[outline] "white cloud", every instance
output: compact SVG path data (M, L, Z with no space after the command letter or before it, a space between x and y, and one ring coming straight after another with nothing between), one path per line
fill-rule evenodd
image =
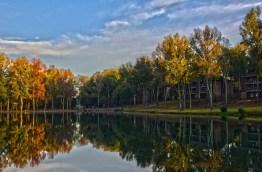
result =
M113 21L107 22L105 25L106 28L109 29L114 28L118 28L125 27L130 25L130 23L126 21L115 20Z
M185 1L186 0L152 0L150 4L151 7L154 8L164 7L173 5L177 3Z
M13 40L0 38L0 51L4 52L8 54L17 56L22 55L28 55L33 56L31 55L38 56L65 56L73 53L78 50L82 48L83 45L76 42L75 42L68 37L64 35L59 39L57 40L42 41L44 40Z
M160 16L166 13L166 11L163 7L162 9L150 11L149 12L145 12L139 13L135 15L132 17L135 22L136 23L140 23L146 20L148 20L155 17Z
M245 9L257 6L262 5L262 2L257 2L253 3L246 3L248 4L242 3L233 3L225 5L217 4L207 4L200 6L195 7L190 9L190 8L183 9L169 14L167 14L167 17L171 19L179 18L200 16L217 14L221 14L239 11Z

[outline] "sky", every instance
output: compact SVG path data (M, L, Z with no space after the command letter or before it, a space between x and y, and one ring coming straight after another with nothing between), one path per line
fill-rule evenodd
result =
M48 65L54 65L58 67L71 69L75 74L86 74L90 75L95 72L107 68L112 68L128 62L134 62L139 57L145 55L151 55L155 48L162 40L164 36L178 32L189 37L194 28L201 28L207 25L214 27L215 26L221 31L223 35L229 39L232 45L240 41L239 28L247 11L251 8L257 6L262 6L262 0L92 0L46 0L42 1L30 0L0 0L0 51L5 53L14 58L21 56L26 56L30 58L39 58Z

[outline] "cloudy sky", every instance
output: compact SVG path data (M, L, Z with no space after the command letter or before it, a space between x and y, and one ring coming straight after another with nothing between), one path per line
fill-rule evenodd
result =
M233 44L240 40L239 31L239 26L246 12L251 8L257 6L262 6L262 0L92 0L46 0L42 1L30 0L0 0L0 7L1 12L0 19L0 51L4 52L14 58L20 56L25 55L31 58L36 57L40 58L49 65L54 63L57 67L70 68L74 72L78 74L92 74L93 72L107 68L116 67L123 63L130 62L134 62L137 57L144 55L150 55L156 46L162 39L164 35L179 32L189 36L193 29L197 27L202 27L205 25L216 26Z

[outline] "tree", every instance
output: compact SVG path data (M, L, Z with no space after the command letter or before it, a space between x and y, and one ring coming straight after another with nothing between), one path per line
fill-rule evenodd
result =
M207 25L203 30L199 28L194 30L194 32L191 37L191 45L197 58L197 65L200 70L200 74L205 78L208 94L209 95L210 107L212 110L213 106L213 79L218 77L220 74L220 67L218 59L222 53L222 48L221 44L223 39L222 38L222 34L216 29L218 28L211 28Z
M45 98L45 82L44 84L45 76L45 71L46 67L45 66L40 60L41 59L33 59L30 66L31 66L31 77L30 92L31 96L30 96L32 100L33 111L35 111L36 108L35 107L36 101L44 100Z
M261 70L260 66L262 62L262 21L260 17L261 12L259 6L251 9L247 14L241 26L240 27L240 35L241 33L243 43L248 47L249 61L250 65L249 68L249 72L254 72L261 75Z
M59 70L54 67L56 66L50 66L46 71L45 88L46 88L45 103L45 109L46 107L46 102L51 100L51 106L53 110L55 108L54 103L56 97L58 92L58 82L59 74Z
M103 76L103 84L105 88L106 92L107 102L107 107L109 107L111 103L111 100L110 100L112 96L112 94L114 90L117 86L118 82L120 78L119 72L118 69L107 69L105 70L104 70L102 74Z
M148 90L150 87L151 86L153 77L152 72L152 62L150 58L146 56L140 57L142 58L137 59L136 63L134 67L135 71L134 75L136 82L137 88L140 90L138 91L142 91L142 102L143 104L147 104L148 102Z
M74 76L72 72L68 69L69 70L64 69L60 69L59 72L58 81L57 79L58 87L57 94L58 98L60 98L62 106L63 111L65 107L65 101L66 99L67 108L68 110L70 105L71 107L71 100L74 95L75 97L76 92L74 88Z
M11 95L15 101L19 101L20 105L20 110L21 124L22 126L22 114L24 105L24 101L25 99L29 99L30 93L29 95L29 91L31 83L31 78L30 74L31 74L30 68L30 64L26 57L20 57L14 61L10 67L10 79L9 83L10 85L10 89Z
M7 86L8 82L8 67L9 61L6 55L4 54L0 54L0 110L2 113L3 107L3 103L7 101L8 101L8 92L9 90Z
M165 62L163 58L159 57L155 57L153 60L152 64L153 70L152 69L153 78L152 82L153 86L156 90L155 101L156 99L156 103L158 106L159 100L159 96L160 88L164 86L165 84L164 76L165 74L165 70L164 66Z
M97 95L97 106L99 109L100 105L100 98L101 92L104 86L103 79L103 77L101 73L100 72L96 72L92 77L92 79L95 84L96 91Z
M230 63L230 70L229 68L230 76L232 76L238 83L238 89L239 99L240 97L241 84L240 80L241 76L242 75L246 74L247 71L248 61L246 53L247 47L245 44L241 43L240 43L229 49Z
M184 36L181 37L177 32L175 35L170 35L166 37L165 38L162 44L162 49L164 56L165 60L166 58L165 67L166 73L165 78L166 82L170 84L171 85L176 86L178 95L179 104L179 108L181 109L185 108L185 87L189 67L190 67L188 58L190 54L190 44L187 38ZM184 104L182 104L182 95L184 98Z

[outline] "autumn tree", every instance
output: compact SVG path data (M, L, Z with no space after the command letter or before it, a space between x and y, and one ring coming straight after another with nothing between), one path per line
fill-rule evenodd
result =
M33 111L35 111L36 107L35 106L36 102L40 101L45 99L45 89L46 91L44 80L45 82L45 76L46 78L45 72L46 68L44 64L39 60L41 59L33 59L31 62L30 66L31 68L31 79L30 90L29 90L31 95L30 97L32 100Z
M220 67L218 59L222 53L222 48L221 44L223 39L222 38L222 34L216 29L218 28L211 28L207 25L204 29L200 29L200 28L194 30L194 32L191 37L191 46L197 58L197 65L200 70L200 73L205 79L206 84L209 97L210 104L210 108L213 108L213 79L219 77L220 73Z
M51 66L46 70L45 75L46 73L45 82L45 90L46 88L45 95L45 109L46 107L47 101L50 101L51 99L51 106L53 110L55 107L55 99L57 95L58 91L58 85L59 71L55 66Z
M185 108L185 87L187 76L190 72L189 67L190 67L188 58L190 55L190 45L189 41L185 36L181 36L177 33L174 35L170 35L166 37L165 38L162 44L162 50L164 55L165 61L166 59L165 66L166 73L165 78L166 82L170 84L171 85L176 86L178 95L179 104L179 108L181 109ZM182 104L182 95L184 100Z
M24 101L25 99L29 99L30 95L29 91L31 83L31 77L30 64L27 58L25 57L20 57L13 62L9 69L10 74L10 78L9 82L11 95L14 100L19 102L20 104L20 110L21 126L23 121L22 118L22 114L24 106Z
M9 61L6 55L4 54L0 54L0 110L2 113L3 107L3 102L4 104L7 100L8 102L8 90L9 92L8 88L7 83L8 85L8 67Z
M66 102L67 108L68 110L71 105L71 100L74 95L75 97L76 92L74 86L74 76L72 72L70 70L60 69L59 71L59 75L57 81L58 87L57 94L58 98L60 98L63 111L65 108L65 100Z

